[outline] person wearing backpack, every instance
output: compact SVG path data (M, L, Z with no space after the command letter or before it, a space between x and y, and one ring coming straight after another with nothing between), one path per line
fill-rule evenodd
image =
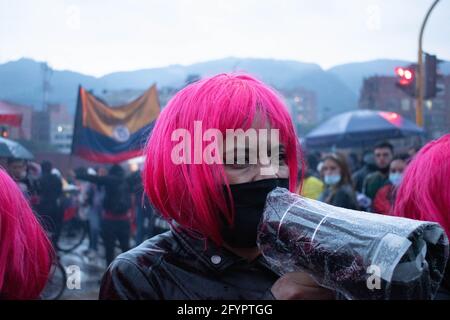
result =
M124 169L119 165L115 164L109 170L107 176L90 175L84 170L77 170L76 175L77 179L82 180L89 181L98 185L104 187L105 193L103 204L104 211L102 215L101 232L101 236L103 240L105 249L106 262L108 266L113 260L115 256L115 244L118 240L122 252L128 251L130 248L129 242L130 238L130 219L129 214L132 204L131 188L126 178Z

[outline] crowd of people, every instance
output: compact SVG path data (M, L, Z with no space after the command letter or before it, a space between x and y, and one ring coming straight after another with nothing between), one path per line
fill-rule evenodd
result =
M142 171L128 173L119 165L94 170L79 168L64 178L49 162L43 162L39 168L28 166L24 160L10 159L7 165L7 173L0 168L0 298L11 299L37 298L49 275L50 262L55 257L51 244L56 248L64 216L65 184L76 185L79 214L85 215L90 231L88 256L99 250L99 238L103 239L107 269L101 283L100 299L332 299L337 297L332 290L319 286L306 272L291 272L281 276L273 271L262 256L257 246L257 230L267 194L278 186L339 207L437 222L450 236L450 163L447 159L450 152L450 134L406 154L397 154L389 142L381 142L363 155L361 165L355 155L340 153L306 153L306 166L302 164L301 149L290 116L282 99L272 88L248 75L223 74L192 83L176 94L160 114L145 149L146 160ZM268 165L259 161L255 164L174 163L169 155L175 143L169 134L178 128L194 131L192 123L199 120L208 128L229 128L246 130L250 128L277 128L279 132L281 153L270 153L266 156L280 167L268 176L261 169ZM441 287L442 297L450 297L449 272L448 266ZM125 253L115 258L116 242ZM160 216L172 227L163 233L168 225L160 226ZM145 219L151 219L151 230L144 229ZM131 236L132 225L136 226L136 232Z
M118 243L122 252L129 250L131 245L139 244L145 239L168 229L168 225L159 223L159 218L155 216L150 204L144 195L140 171L131 172L127 173L121 165L113 165L108 169L102 166L95 169L91 168L79 168L68 173L66 177L48 161L38 164L21 159L11 158L7 160L6 170L29 203L33 211L49 237L54 248L58 248L58 241L64 241L61 237L62 226L67 218L73 218L72 212L83 220L89 236L88 249L83 252L89 259L99 261L99 243L101 238L103 244L106 266L110 264L116 255L115 250Z
M301 195L339 207L382 214L390 214L395 200L396 189L400 184L407 165L418 150L417 146L410 148L408 153L396 154L393 145L385 140L376 144L372 150L366 150L361 156L362 160L358 162L358 155L352 152L347 154L335 152L331 153L321 152L312 152L307 155L307 169L304 175L304 181L301 189L299 189Z
M82 168L76 169L74 178L81 182L81 208L85 211L88 218L89 232L89 255L98 255L98 239L101 235L105 251L106 266L114 260L116 243L118 243L121 251L124 252L130 249L130 239L135 244L139 244L147 238L167 230L169 226L156 223L161 219L154 212L151 205L143 192L141 174L139 170L128 174L122 166L116 164L111 166L108 171L104 168L100 168L96 171ZM134 232L133 238L131 232L132 228Z

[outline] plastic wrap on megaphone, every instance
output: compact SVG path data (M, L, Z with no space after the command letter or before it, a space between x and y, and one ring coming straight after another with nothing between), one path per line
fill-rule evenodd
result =
M259 227L258 244L264 256L275 272L281 275L288 272L305 271L312 275L319 284L343 294L347 299L432 299L438 290L444 271L448 256L448 240L443 230L438 224L339 208L294 194L283 188L277 188L268 195L262 221Z

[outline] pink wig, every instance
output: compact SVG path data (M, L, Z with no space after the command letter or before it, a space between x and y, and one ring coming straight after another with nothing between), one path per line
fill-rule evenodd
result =
M52 261L52 249L51 244L31 209L27 201L19 188L13 180L8 176L4 170L0 168L0 299L33 299L38 298L46 283L49 275Z
M450 238L450 135L445 135L439 139L429 143L421 149L405 170L403 180L398 190L395 204L393 210L393 215L419 220L438 222L445 230Z
M174 164L171 160L172 149L178 142L171 141L171 133L180 128L186 129L194 138L194 121L202 121L202 134L209 128L219 129L225 138L226 129L241 129L246 130L251 128L256 115L260 123L279 130L280 143L285 146L286 160L289 170L291 191L295 191L298 163L301 158L299 145L290 116L282 100L276 92L263 83L248 75L242 74L220 74L189 85L174 96L160 114L147 145L145 166L143 174L144 188L152 203L168 222L174 221L185 230L192 231L213 240L217 245L222 243L220 232L222 217L229 223L233 223L234 212L228 209L224 186L230 190L223 164ZM203 148L209 143L203 142Z

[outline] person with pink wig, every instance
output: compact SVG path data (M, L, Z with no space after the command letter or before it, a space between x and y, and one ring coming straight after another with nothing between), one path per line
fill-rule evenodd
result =
M450 236L450 133L442 137L427 144L415 155L404 171L402 181L397 191L396 200L392 212L393 215L412 219L437 222L444 228L448 237ZM446 269L440 292L438 296L450 299L450 266L448 262Z
M4 170L0 168L0 299L34 299L38 298L48 279L52 262L53 252L51 244L44 231L31 209L24 195L14 181Z
M171 230L146 241L139 246L121 255L110 265L103 278L100 293L100 299L319 299L335 298L334 293L317 285L306 273L290 273L281 277L271 270L257 247L257 230L262 214L267 194L276 187L283 187L296 192L298 165L301 161L298 139L285 104L275 91L260 81L246 74L220 74L191 84L175 95L160 114L147 144L145 166L143 172L144 189L154 207L171 226Z

